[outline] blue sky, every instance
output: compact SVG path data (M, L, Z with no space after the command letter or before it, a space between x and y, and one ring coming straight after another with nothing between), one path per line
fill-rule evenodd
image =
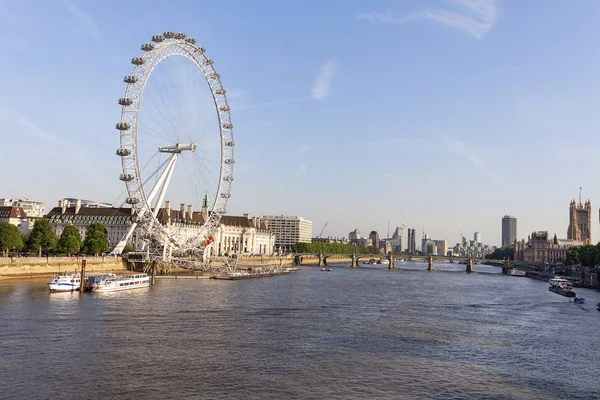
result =
M5 174L0 175L0 197L22 196L45 201L48 209L63 197L81 197L113 202L124 188L118 177L121 165L113 151L120 145L114 126L121 114L116 100L124 94L123 76L131 72L130 58L141 54L139 46L165 30L184 31L205 46L221 76L232 106L236 159L229 213L300 215L314 222L314 235L329 221L324 235L343 236L356 227L364 234L374 229L384 237L388 226L411 225L421 234L422 228L434 238L457 242L461 230L470 238L475 230L482 232L485 243L500 244L501 216L509 214L517 216L519 238L535 230L546 230L566 238L569 200L583 187L583 197L592 199L594 241L599 237L600 190L596 179L600 166L599 112L600 28L600 2L547 0L316 1L70 1L0 1L0 140Z

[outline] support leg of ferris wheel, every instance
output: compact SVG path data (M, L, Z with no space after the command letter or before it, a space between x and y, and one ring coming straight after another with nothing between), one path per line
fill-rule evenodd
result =
M174 168L175 163L180 152L178 152L174 152L168 164L161 174L147 198L147 202L151 204L159 189L162 185L162 189L160 193L158 202L156 204L153 213L154 218L157 214L163 199ZM144 208L136 220L122 239L115 247L111 253L116 255L121 254L130 237L138 224L138 220L146 214L150 210ZM182 145L175 146L170 146L169 148L174 147L176 148ZM195 144L192 144L193 148L195 149ZM158 149L161 151L162 147ZM146 245L142 249L143 251Z

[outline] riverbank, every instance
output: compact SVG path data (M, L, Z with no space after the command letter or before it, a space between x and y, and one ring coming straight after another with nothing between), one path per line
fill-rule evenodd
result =
M80 271L82 258L80 257L21 257L19 258L0 258L0 280L13 279L23 279L50 276L54 273L68 271ZM86 272L108 272L123 273L127 271L125 265L120 257L86 257Z

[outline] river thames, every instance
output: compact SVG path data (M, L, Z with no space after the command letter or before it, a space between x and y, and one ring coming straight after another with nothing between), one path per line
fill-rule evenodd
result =
M287 276L239 281L193 280L158 280L154 287L114 293L48 293L45 279L0 281L0 399L68 398L119 399L141 398L280 399L286 398L309 399L333 398L360 399L600 399L600 314L595 308L600 292L576 288L578 296L586 298L586 305L570 304L568 299L548 291L546 282L500 275L500 268L475 265L475 274L442 271L465 267L457 264L435 264L436 272L409 270L426 268L426 263L412 261L391 272L384 268L349 268L334 264L332 272L322 272L316 267L305 267Z

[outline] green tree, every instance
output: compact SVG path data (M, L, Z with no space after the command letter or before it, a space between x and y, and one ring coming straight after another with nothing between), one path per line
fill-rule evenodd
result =
M67 225L63 231L58 242L58 250L63 253L66 253L68 257L73 254L77 254L81 248L82 244L81 236L78 229L73 225Z
M579 259L582 265L588 267L592 267L596 265L598 256L597 252L597 248L593 245L579 246Z
M16 226L11 224L6 221L2 221L0 224L0 250L3 256L7 258L9 250L13 249L17 250L23 248L23 242L19 231Z
M86 236L83 245L84 251L88 254L94 254L96 257L100 253L107 251L109 246L107 229L100 223L93 223L86 229Z
M579 263L579 247L571 247L566 250L566 257L565 264L569 266L574 265Z
M38 252L38 256L41 256L42 251L48 252L56 248L57 239L48 220L46 219L39 219L35 221L34 226L29 236L29 249Z

